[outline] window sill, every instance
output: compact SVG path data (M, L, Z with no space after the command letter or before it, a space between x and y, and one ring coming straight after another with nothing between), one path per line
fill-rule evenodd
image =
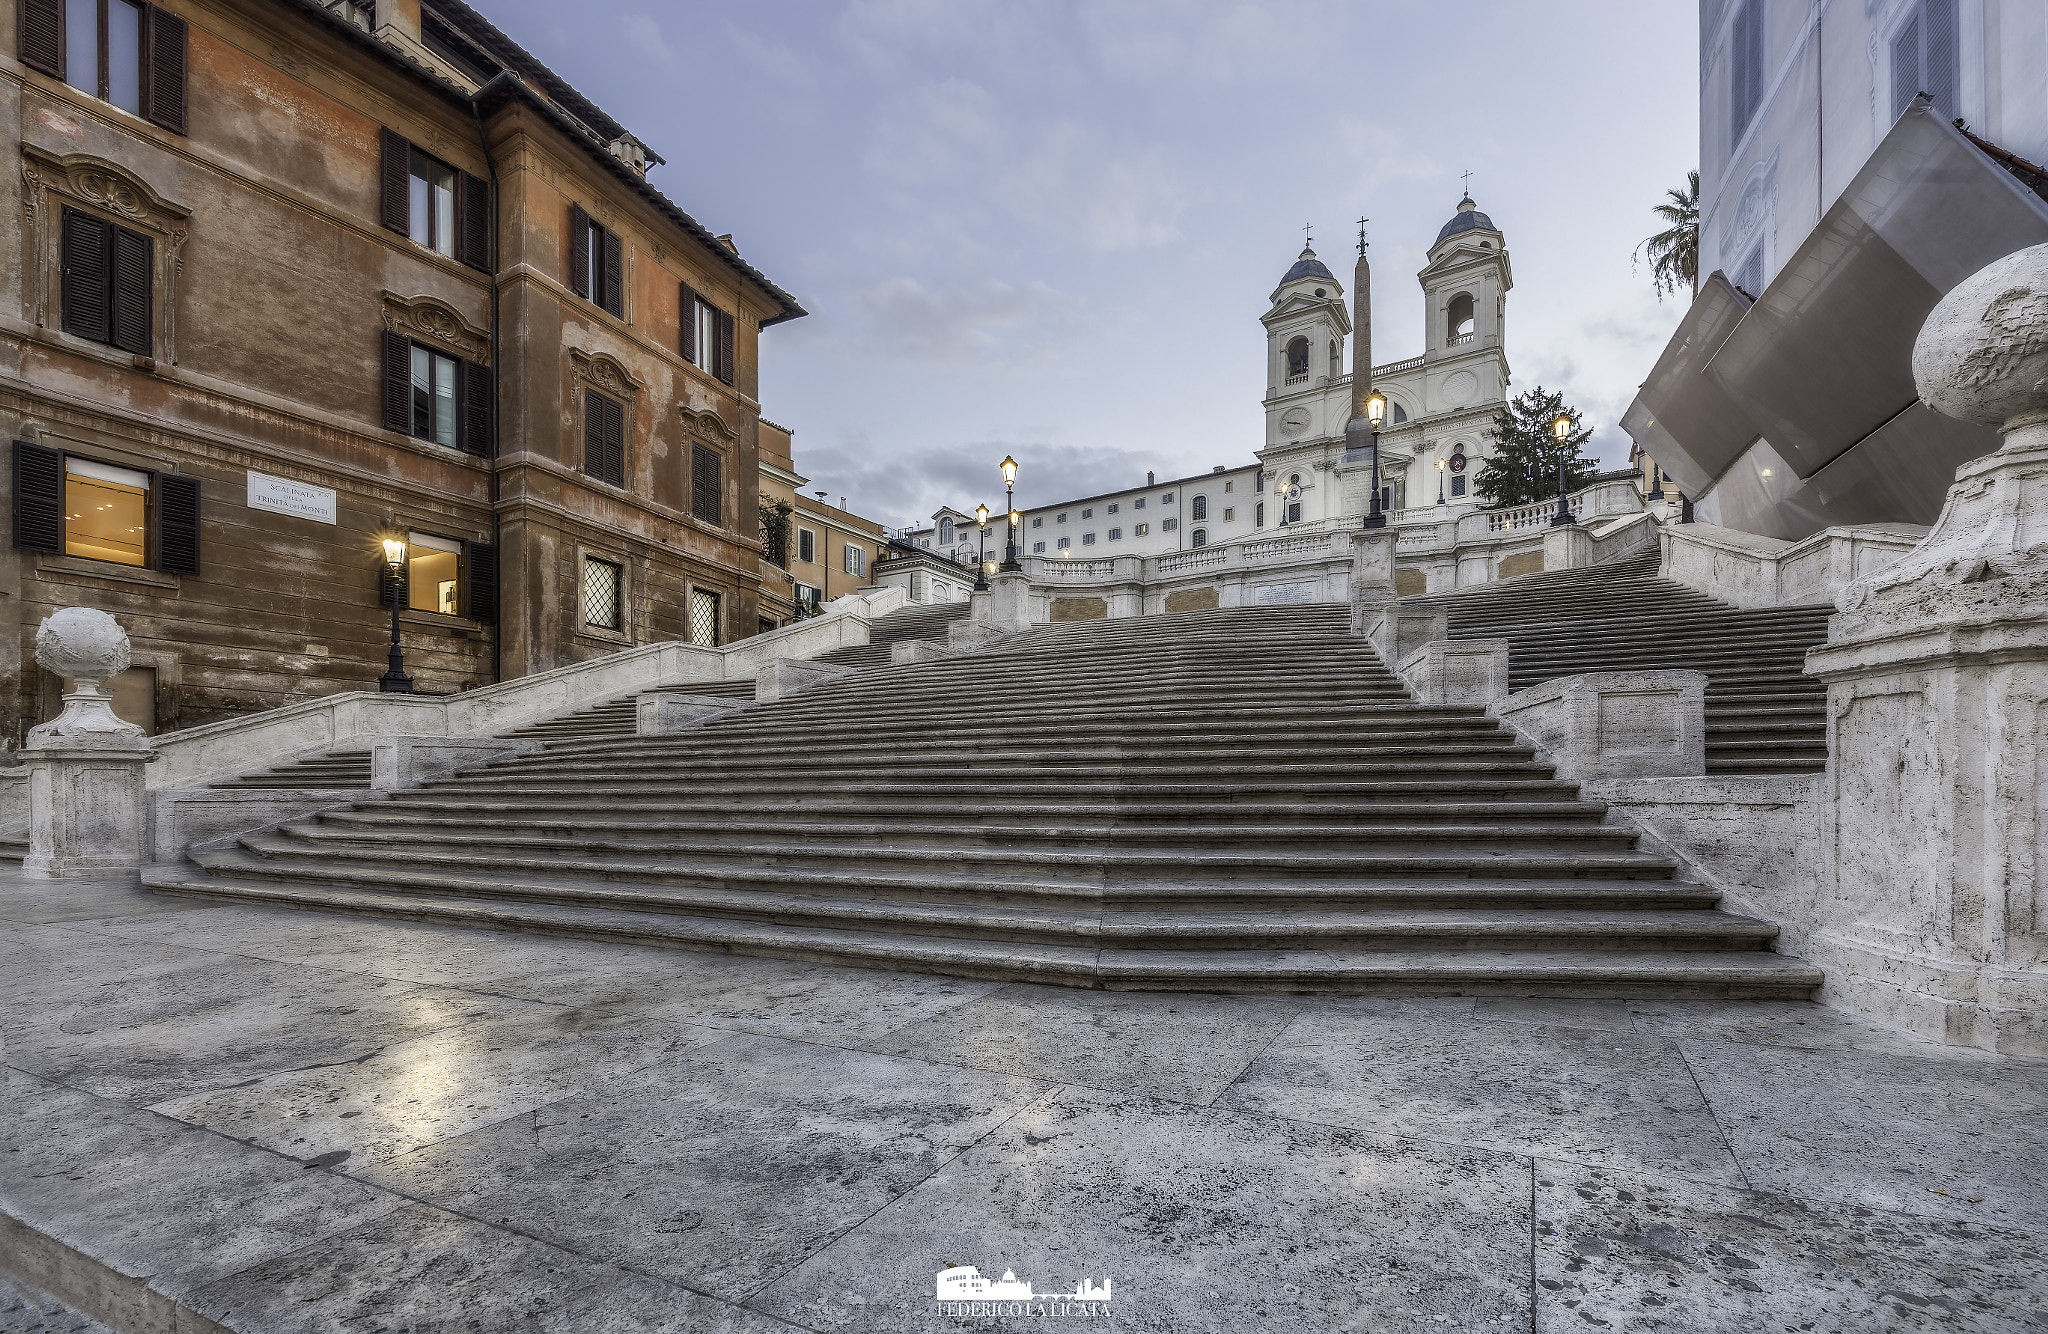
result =
M471 618L411 608L401 608L401 625L464 632L477 632L481 627L482 623Z
M615 631L582 624L575 633L576 638L612 648L634 647L634 640L622 631Z
M179 576L147 568L73 556L37 553L35 567L39 575L57 575L88 578L141 585L175 592L182 587Z

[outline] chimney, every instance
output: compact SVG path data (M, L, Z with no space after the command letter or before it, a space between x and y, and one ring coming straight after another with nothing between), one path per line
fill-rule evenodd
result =
M1151 471L1148 471L1147 476L1147 485L1150 486L1154 484L1155 480L1155 473Z
M1226 470L1224 465L1215 465L1212 469L1212 473L1221 473Z

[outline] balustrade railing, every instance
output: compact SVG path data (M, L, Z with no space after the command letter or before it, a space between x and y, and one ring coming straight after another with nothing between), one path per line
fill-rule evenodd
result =
M1402 361L1371 367L1371 374L1375 377L1399 373L1418 368L1424 364L1426 358L1419 356Z

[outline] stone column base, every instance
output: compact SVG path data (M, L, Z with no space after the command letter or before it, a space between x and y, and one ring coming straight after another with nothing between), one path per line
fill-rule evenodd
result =
M145 765L152 756L146 746L45 746L22 753L30 769L30 811L29 850L22 865L29 874L56 877L83 877L118 873L138 868L146 859Z

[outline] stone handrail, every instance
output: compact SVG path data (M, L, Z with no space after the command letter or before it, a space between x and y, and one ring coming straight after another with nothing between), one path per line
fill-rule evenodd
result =
M1915 524L1884 524L1832 527L1794 543L1700 523L1664 527L1660 532L1661 575L1742 607L1762 607L1830 604L1850 581L1889 567L1917 545L1927 530Z
M652 644L451 696L429 696L348 692L152 737L147 786L153 789L191 788L343 745L385 737L486 737L628 694L694 682L752 679L760 667L775 658L812 658L837 647L867 645L871 620L903 605L907 598L900 587L836 599L826 614L716 649L676 642Z
M1591 535L1591 563L1597 565L1624 559L1656 544L1660 527L1654 515L1644 511L1607 525Z
M1421 367L1425 362L1425 357L1417 356L1406 360L1372 367L1371 374L1376 377L1404 372Z

